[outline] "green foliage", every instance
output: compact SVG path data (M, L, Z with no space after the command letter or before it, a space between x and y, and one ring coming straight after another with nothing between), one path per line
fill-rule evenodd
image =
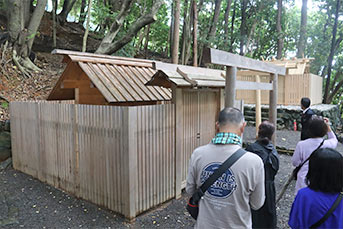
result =
M2 108L8 108L9 107L9 103L7 102L2 102L1 105Z

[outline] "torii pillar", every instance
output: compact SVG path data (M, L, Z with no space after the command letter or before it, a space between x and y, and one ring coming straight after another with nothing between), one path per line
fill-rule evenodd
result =
M224 51L209 48L204 49L203 58L204 62L212 64L222 65L226 66L225 98L225 107L233 107L235 102L235 95L236 89L261 90L270 90L269 111L269 121L273 123L277 130L277 105L278 83L278 75L285 75L286 71L286 68L269 63L267 63L242 56ZM269 84L256 82L248 82L246 81L242 82L236 80L237 72L237 68L247 69L252 71L265 72L269 73L271 77ZM274 133L273 143L275 144L275 135ZM235 86L240 83L239 87Z

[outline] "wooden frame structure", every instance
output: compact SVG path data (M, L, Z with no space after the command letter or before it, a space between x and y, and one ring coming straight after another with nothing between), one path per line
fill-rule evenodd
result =
M161 87L148 87L144 85L155 73L153 66L153 61L138 59L88 53L56 49L51 53L55 54L64 55L64 62L68 64L49 96L47 100L75 100L75 104L110 105L130 106L139 105L151 105L171 102L171 90Z
M69 51L59 51L69 64L54 88L51 99L73 99L77 91L90 90L92 83L100 93L108 93L99 100L81 100L75 98L76 104L60 104L52 102L11 102L11 121L13 159L14 167L39 179L97 204L104 206L131 219L143 212L174 197L179 198L185 183L190 155L196 147L208 143L215 133L215 123L218 113L224 106L224 102L233 104L233 98L228 99L228 92L224 94L224 88L229 90L230 82L238 89L249 89L276 90L277 74L282 74L282 67L278 73L271 70L274 74L273 83L262 83L225 80L225 71L162 63L162 62L137 61L130 59L83 53L81 56ZM133 83L133 76L127 73L136 73L135 76L149 79L135 87L130 93L147 90L156 95L163 91L171 94L172 104L158 104L147 95L148 101L138 100L144 97L130 97L122 91L134 87L127 84ZM107 73L115 68L119 71L117 82L114 74ZM227 72L236 72L236 67L228 67ZM80 101L84 103L107 106L80 105ZM152 102L156 105L142 106L146 102ZM120 95L125 99L116 101ZM92 76L85 78L87 72ZM72 72L68 78L68 71Z
M322 101L322 91L323 79L321 76L315 75L310 73L310 66L311 58L292 58L294 59L272 60L263 62L274 64L286 68L286 75L279 75L278 80L278 105L298 105L302 97L307 97L311 99L311 104L320 104ZM265 73L248 70L237 71L237 79L247 81L254 82L258 80L262 82L269 82L269 74ZM250 90L243 90L236 92L237 99L242 99L248 104L254 104L257 99L255 92ZM269 100L269 94L264 92L260 92L262 104L268 104Z
M226 66L226 73L225 96L225 107L233 107L236 96L236 90L237 68L244 69L261 72L270 73L270 83L269 87L261 87L261 83L257 82L251 83L252 90L270 90L269 111L269 119L277 128L277 107L278 79L278 75L286 75L286 69L287 68L264 62L241 56L220 50L210 48L206 48L203 55L204 57L204 62L208 64L214 64ZM261 107L256 107L256 121L260 121L261 121ZM256 122L256 128L259 124ZM276 137L274 134L274 142ZM270 86L273 86L271 91Z

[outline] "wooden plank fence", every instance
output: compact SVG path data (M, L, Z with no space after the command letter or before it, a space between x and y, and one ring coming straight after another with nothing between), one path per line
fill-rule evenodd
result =
M299 105L300 101L302 97L309 97L311 100L311 104L318 104L322 102L322 77L316 75L310 74L305 74L301 75L290 75L282 76L282 75L278 77L278 104L283 105ZM249 104L256 104L256 98L255 91L249 90L238 90L236 93L236 99L240 100L244 100L244 103ZM269 104L269 91L261 91L261 104ZM248 76L237 76L237 80L252 81L256 81L256 76ZM262 82L269 82L269 76L260 76Z
M100 106L48 103L44 102L10 102L13 165L15 169L22 171L42 181L64 190L79 197L108 208L123 215L128 218L133 218L140 213L175 196L175 108L173 104L167 104L150 106L128 107Z

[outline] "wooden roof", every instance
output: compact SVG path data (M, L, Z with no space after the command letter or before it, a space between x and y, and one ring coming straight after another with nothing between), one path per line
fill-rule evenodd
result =
M221 88L225 88L225 71L213 69L196 67L182 65L162 63L163 62L154 62L154 68L158 71L146 85L156 85L171 88L173 84L177 87L200 87ZM272 85L269 83L260 83L245 81L236 81L236 89L241 90L249 90L253 89L268 90L272 90Z
M69 64L50 94L48 100L56 99L63 89L63 81L66 77L69 65L72 63L80 68L89 78L94 85L101 93L109 103L121 102L162 101L171 100L171 90L169 89L158 86L147 86L145 85L157 71L153 69L153 62L148 60L102 55L57 49L52 52L54 54L60 54L65 56L64 60Z

